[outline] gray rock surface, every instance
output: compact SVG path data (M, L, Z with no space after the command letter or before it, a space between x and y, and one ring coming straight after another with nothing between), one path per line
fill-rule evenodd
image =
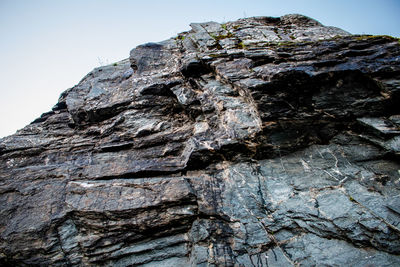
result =
M287 15L279 18L263 17L249 18L223 24L212 22L191 24L192 29L166 41L141 45L131 51L129 59L94 69L76 86L64 92L53 109L13 135L0 139L0 265L5 266L372 266L400 266L400 109L400 45L397 39L386 36L355 36L337 28L324 26L315 20L299 15Z

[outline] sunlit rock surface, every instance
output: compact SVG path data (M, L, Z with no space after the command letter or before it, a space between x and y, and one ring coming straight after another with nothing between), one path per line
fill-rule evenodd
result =
M334 27L327 27L312 19L296 14L278 18L262 17L249 18L223 24L212 22L191 24L192 29L166 41L141 45L131 51L129 59L95 69L77 85L63 93L54 108L15 134L0 140L0 266L299 266L400 266L400 45L397 39L386 36L356 36Z

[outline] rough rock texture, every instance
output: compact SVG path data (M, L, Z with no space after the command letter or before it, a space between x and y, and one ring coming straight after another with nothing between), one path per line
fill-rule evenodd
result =
M76 86L64 92L54 108L15 134L0 140L0 266L88 266L299 266L400 266L400 45L397 39L385 36L355 36L300 15L288 15L279 18L263 17L249 18L223 24L213 22L191 24L192 30L162 42L144 44L132 50L129 59L93 70Z

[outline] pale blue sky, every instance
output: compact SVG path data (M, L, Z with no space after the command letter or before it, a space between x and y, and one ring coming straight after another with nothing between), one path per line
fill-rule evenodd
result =
M56 102L61 92L73 86L92 69L102 64L111 63L128 57L131 49L138 45L146 42L163 40L190 29L188 23L211 21L224 22L234 20L246 16L279 16L291 13L300 13L314 18L326 25L336 26L353 33L384 34L400 37L400 0L313 0L295 1L275 0L253 1L249 0L235 1L201 0L203 1L153 0L149 1L107 0L0 0L0 137L11 134L29 123L42 113L49 111Z

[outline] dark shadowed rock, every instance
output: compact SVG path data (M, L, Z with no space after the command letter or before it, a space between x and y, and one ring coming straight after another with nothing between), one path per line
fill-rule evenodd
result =
M327 27L310 18L299 15L287 15L279 18L263 17L249 18L223 24L212 22L191 24L192 29L166 41L141 45L131 51L129 59L95 69L83 78L79 84L63 93L54 108L15 134L0 140L0 266L345 266L400 266L400 109L400 45L397 39L386 36L356 36L334 27Z

